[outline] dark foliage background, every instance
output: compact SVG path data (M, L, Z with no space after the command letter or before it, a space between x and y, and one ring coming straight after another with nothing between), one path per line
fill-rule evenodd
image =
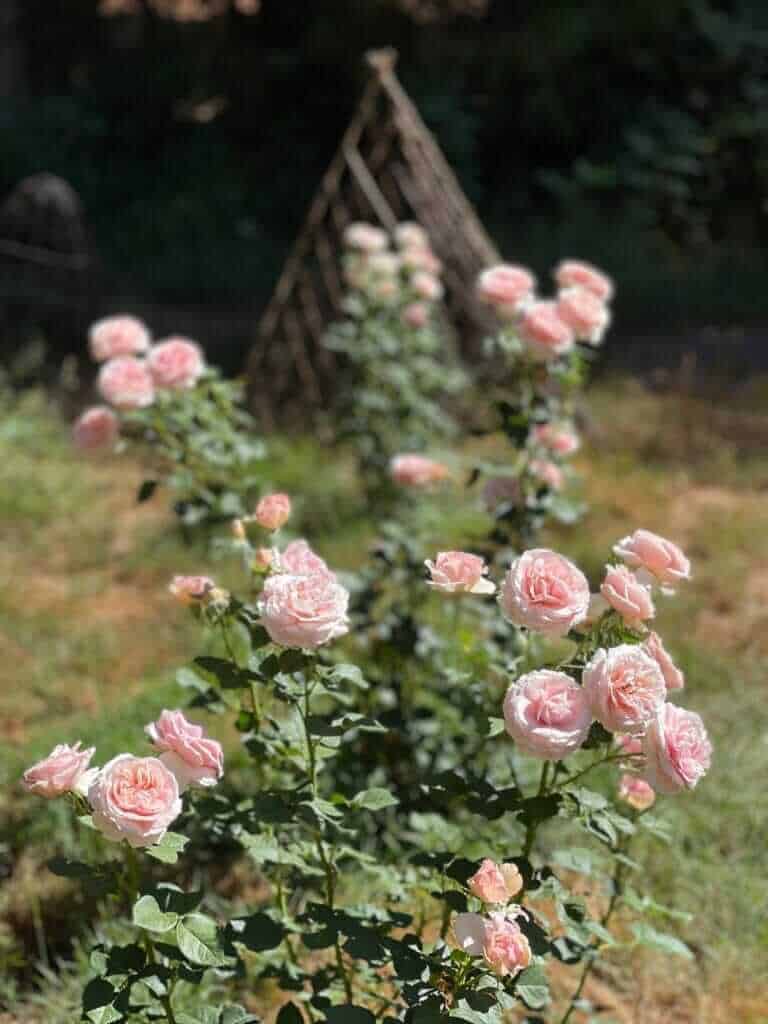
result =
M15 0L17 19L4 28L18 60L0 107L0 193L41 169L61 175L79 191L106 271L128 289L153 301L229 302L255 309L265 301L308 203L359 95L365 72L360 58L367 47L391 43L400 50L399 72L506 257L532 263L541 274L561 255L583 255L615 272L621 281L619 316L635 324L757 323L767 313L766 266L768 171L768 4L761 0L572 1L492 0L484 16L457 15L423 24L394 0L263 0L257 15L231 9L200 23L157 16L144 0L138 13L105 18L94 0Z

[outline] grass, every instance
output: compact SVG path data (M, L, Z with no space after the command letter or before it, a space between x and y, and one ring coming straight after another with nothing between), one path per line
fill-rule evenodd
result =
M596 582L614 540L641 524L681 541L694 560L695 580L660 610L659 628L688 677L684 700L704 715L716 746L712 773L693 795L665 801L664 814L679 839L669 848L653 843L642 853L656 898L692 915L691 921L662 922L665 930L677 929L696 952L692 964L643 953L610 957L588 991L609 1019L628 1024L766 1024L768 1020L768 946L765 770L768 736L765 672L768 656L768 468L753 415L747 433L720 436L729 410L712 417L710 403L649 393L633 381L607 381L594 390L589 442L578 462L590 511L584 522L550 531L545 542L568 553ZM5 540L0 556L4 586L0 590L0 731L5 749L0 775L0 868L8 878L0 890L0 999L15 1008L0 1024L64 1024L72 1021L82 963L52 973L44 964L68 911L66 888L40 870L46 855L74 843L61 808L31 802L15 784L21 769L62 738L80 737L104 759L135 743L142 726L162 707L179 702L173 671L198 649L197 631L164 594L173 572L208 570L226 585L235 568L203 547L185 546L175 530L162 492L144 506L133 504L142 469L131 458L85 460L73 454L60 421L32 394L11 408L0 426L0 519ZM355 568L376 527L361 517L348 464L339 459L329 472L316 470L329 459L314 441L275 441L269 469L274 483L303 497L302 520L321 551L337 567ZM445 501L433 526L436 546L461 545L482 529L483 519L457 491ZM26 962L19 990L14 968Z

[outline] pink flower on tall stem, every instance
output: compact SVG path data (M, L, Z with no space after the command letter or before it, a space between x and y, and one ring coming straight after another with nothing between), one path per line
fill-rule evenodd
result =
M147 364L156 388L164 390L180 390L192 388L205 371L205 364L200 347L194 341L181 337L171 337L154 345L149 351L147 358Z
M523 753L546 760L560 760L578 749L587 737L593 718L584 690L571 678L563 672L542 668L523 675L509 687L504 701L503 712L506 730Z
M89 347L92 358L99 362L123 356L135 356L144 354L150 346L150 336L148 330L142 321L130 315L116 315L101 319L90 326L89 333Z
M555 276L557 284L563 289L577 286L586 289L603 302L608 302L613 298L614 288L612 280L605 274L590 264L583 261L567 260L560 263L556 269Z
M270 531L277 531L287 522L290 517L292 509L290 497L283 493L274 493L262 497L256 507L254 514L255 521L263 528Z
M526 304L532 300L536 282L535 278L525 267L509 264L499 264L486 269L479 275L477 283L477 292L481 301L493 307L497 314L504 319L513 319Z
M600 590L602 595L608 603L631 628L638 628L647 620L652 619L655 615L655 609L651 594L650 587L641 582L633 572L625 566L612 566L608 565Z
M609 649L600 648L583 669L582 684L593 715L610 732L642 732L657 715L664 703L666 688L661 671L656 662L638 645L625 644Z
M98 388L103 398L113 406L119 409L128 411L147 407L153 404L155 397L154 383L145 362L130 356L113 358L102 365L98 378Z
M88 798L92 808L93 825L109 840L119 842L125 840L131 847L147 847L160 841L170 825L181 813L182 807L177 780L174 775L159 758L151 757L140 758L129 754L120 754L103 767L89 787Z
M105 406L97 406L84 411L74 424L72 432L74 444L83 451L93 451L105 448L114 444L119 434L119 422L113 411Z
M556 303L549 301L539 301L531 304L524 310L517 328L519 336L532 359L539 361L550 361L570 351L574 344L574 336L571 328L558 314Z

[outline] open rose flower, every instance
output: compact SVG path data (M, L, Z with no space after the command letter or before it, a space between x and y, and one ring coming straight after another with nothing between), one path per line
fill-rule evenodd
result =
M366 253L383 252L389 247L389 241L387 235L384 231L370 224L362 222L356 222L349 225L344 232L344 242L347 247Z
M153 404L155 397L154 383L145 362L128 356L111 359L102 366L98 376L98 388L103 398L113 406L122 410L131 410L148 407Z
M651 594L650 588L640 581L630 569L623 566L607 566L605 577L600 589L602 595L611 607L620 614L624 621L631 627L636 628L647 620L655 617L655 609Z
M401 454L394 457L390 463L390 473L395 482L401 485L413 487L425 487L448 478L448 470L445 465L432 459L416 454Z
M72 433L74 444L83 451L93 451L113 445L119 435L119 425L117 417L110 409L104 406L97 406L84 411L74 424Z
M302 576L323 575L335 580L336 576L329 568L326 562L314 551L306 540L302 538L293 541L287 545L283 552L279 553L279 571L285 573L296 576Z
M580 448L580 440L578 434L572 429L566 425L548 423L535 426L532 432L533 440L535 444L550 451L555 454L565 457L574 454Z
M657 664L639 645L624 644L610 649L599 649L585 667L582 678L583 688L594 716L610 732L642 732L658 713L664 703L666 691L663 675Z
M495 585L487 577L488 567L481 557L461 551L451 551L447 552L439 552L434 562L430 560L425 561L431 577L427 584L445 593L482 593L487 594L495 592Z
M178 575L173 577L168 589L172 596L183 605L188 606L205 602L210 599L215 589L215 582L207 576L188 576Z
M672 542L648 530L638 529L632 534L621 539L613 548L614 553L630 566L634 568L644 570L666 589L673 588L678 582L690 579L690 562L679 547Z
M174 775L159 758L153 757L142 758L122 753L106 764L100 771L88 790L88 799L92 808L94 826L109 840L118 842L124 840L132 847L147 847L160 841L171 824L181 812L182 807L177 780Z
M89 347L92 358L96 361L100 362L122 356L134 356L141 355L147 351L150 345L150 335L145 325L138 319L129 315L118 315L100 319L89 328Z
M511 863L498 864L489 858L485 858L478 869L467 881L468 888L473 895L484 902L495 904L505 904L517 895L523 887L523 880L517 867Z
M298 576L279 574L267 578L258 606L261 621L273 642L288 647L314 649L348 632L348 621L347 612L349 597L347 590L328 575Z
M618 797L638 811L644 811L651 807L655 801L656 795L652 787L643 778L630 774L626 774L621 777L618 788Z
M425 230L418 224L414 222L402 222L395 227L394 234L395 243L399 249L408 249L413 248L417 249L429 247L429 239Z
M171 337L153 346L148 353L147 364L156 388L166 390L191 389L205 372L205 364L200 347L188 339L180 337Z
M647 729L643 742L643 747L646 758L644 776L657 793L670 795L685 789L693 789L709 769L711 763L712 747L701 717L697 714L666 702Z
M531 474L551 490L558 491L562 489L564 485L565 479L564 473L554 462L544 459L532 459L529 464Z
M525 309L518 325L518 333L530 356L537 361L547 361L557 358L572 349L574 344L574 337L572 329L558 314L556 303L549 301L539 301L531 304Z
M664 646L661 638L656 632L651 632L642 647L656 662L661 670L668 691L683 688L685 680L683 672L676 667L671 657Z
M526 551L512 563L501 587L500 602L504 616L513 624L552 636L562 636L586 618L590 601L589 585L583 573L568 559L548 549L537 548Z
M157 721L147 725L145 730L160 756L160 760L173 772L182 793L189 785L214 786L223 776L223 750L219 742L206 736L202 727L187 720L180 710L163 710Z
M277 531L287 522L290 517L292 509L290 497L283 493L275 493L264 496L258 503L254 513L254 520L262 527L270 531Z
M577 750L586 739L593 717L583 690L572 678L559 671L542 669L525 674L509 687L504 701L503 712L506 730L523 752L534 757L550 760L558 760Z
M566 260L559 264L555 272L555 279L560 288L581 287L590 292L603 302L608 302L613 298L614 288L612 280L602 272L590 264L582 261Z
M438 301L442 298L444 290L440 281L434 276L424 271L418 271L412 276L410 284L413 291L419 298L432 302Z
M564 289L559 295L557 301L557 311L559 316L572 330L577 339L595 346L600 344L610 323L611 317L610 311L595 294L582 287Z
M486 269L479 275L477 283L477 292L481 301L493 307L499 317L505 319L513 319L532 298L536 282L534 276L524 267L508 264L499 264Z
M401 318L404 325L413 329L420 329L426 326L429 321L429 308L424 302L414 302L407 305L402 312Z
M470 913L461 913L456 916L453 926L454 934L458 947L473 957L482 957L490 968L501 977L513 977L530 964L532 957L530 946L526 937L513 917L507 915L513 912L511 910L495 912L486 916Z
M56 745L48 756L25 771L22 779L24 787L30 792L47 799L55 798L70 792L86 793L96 769L89 769L90 762L95 752L95 748L82 749L79 741L72 746L65 744Z

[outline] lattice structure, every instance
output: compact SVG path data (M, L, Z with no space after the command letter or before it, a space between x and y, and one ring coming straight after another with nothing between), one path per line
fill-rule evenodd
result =
M328 324L338 316L344 289L339 264L343 232L349 223L363 219L390 230L400 221L415 220L428 231L433 250L443 262L447 311L457 331L464 355L470 354L479 335L489 328L487 311L475 300L474 283L478 272L500 258L436 142L395 75L396 52L384 49L366 55L372 73L359 105L309 209L308 215L261 321L248 369L254 407L268 420L272 412L262 407L260 380L268 379L273 408L283 417L288 409L292 418L327 405L333 395L335 359L321 342Z

